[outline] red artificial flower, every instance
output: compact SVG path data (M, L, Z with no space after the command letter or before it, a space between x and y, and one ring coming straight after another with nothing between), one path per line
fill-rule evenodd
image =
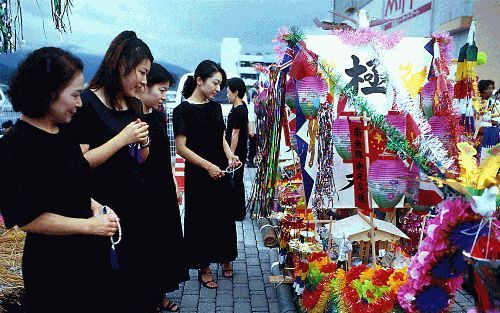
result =
M336 263L328 263L324 265L323 265L320 270L323 273L333 273L337 270L337 266Z
M373 285L378 286L382 286L386 285L389 277L394 271L394 269L382 270L384 269L378 269L380 270L376 270L372 278L372 281Z

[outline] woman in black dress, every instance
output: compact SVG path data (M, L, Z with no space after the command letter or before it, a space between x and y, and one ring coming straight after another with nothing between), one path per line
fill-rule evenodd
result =
M10 94L14 109L22 113L21 118L9 132L0 139L0 172L2 172L0 206L7 228L17 225L27 233L25 242L22 267L27 311L31 313L61 312L111 312L110 300L106 293L111 269L110 260L110 237L117 231L117 217L113 214L99 214L103 206L91 198L89 177L90 171L89 165L83 156L78 144L64 125L70 122L78 107L82 106L80 94L83 88L83 66L80 60L60 48L47 47L36 50L28 55L20 65L10 84Z
M235 208L236 221L243 221L246 213L244 177L244 167L248 150L247 146L248 134L248 110L246 105L243 100L246 90L246 86L242 79L238 78L232 78L227 81L227 96L229 101L233 106L228 116L226 134L226 139L232 151L242 161L242 166L232 174L232 189L231 194Z
M77 134L84 154L92 169L91 174L92 194L95 199L113 208L120 217L123 234L122 241L116 248L119 269L114 273L116 285L110 292L122 312L154 312L157 304L156 285L149 282L157 278L149 269L149 264L156 261L156 254L160 249L164 249L162 239L158 234L159 230L151 227L152 222L146 202L146 190L140 167L149 154L148 124L140 120L142 113L142 104L136 97L147 84L146 78L153 60L149 47L132 32L128 31L118 35L110 45L101 64L86 90L82 92L83 107L78 111L72 126ZM153 251L147 248L152 246L158 247Z
M180 310L177 304L166 297L165 293L178 289L179 283L189 279L188 268L183 260L184 254L184 246L179 204L183 201L174 176L174 168L171 163L170 146L165 114L159 111L166 99L166 92L174 81L173 77L164 67L154 62L148 75L147 87L140 96L144 113L141 120L149 124L149 134L151 142L148 158L142 165L142 173L146 186L146 205L149 209L151 221L151 227L159 231L161 236L164 240L163 244L164 248L152 247L147 249L157 253L154 264L149 268L157 274L159 287L158 292L159 308L164 311L176 312Z
M191 267L199 269L198 274L198 280L207 288L217 288L209 267L210 263L214 262L221 263L225 277L232 277L231 263L237 256L236 233L233 208L229 197L230 187L230 182L223 172L228 166L233 167L239 163L238 157L232 153L224 137L225 124L223 120L221 104L211 101L225 84L226 76L222 68L212 61L206 60L198 65L193 76L189 76L184 85L183 94L187 99L177 106L173 112L173 123L177 153L186 160L185 171L185 207L184 230L188 262Z

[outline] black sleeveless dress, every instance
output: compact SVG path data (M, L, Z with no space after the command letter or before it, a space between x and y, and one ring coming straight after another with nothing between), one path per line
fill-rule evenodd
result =
M153 259L152 270L158 273L158 282L163 292L170 292L178 289L180 282L189 280L188 268L185 259L185 252L186 248L183 237L180 214L171 167L170 144L165 117L163 113L153 110L153 112L142 116L141 120L148 123L150 142L149 155L146 161L141 166L142 173L146 186L146 194L145 204L151 218L151 227L161 239L161 247L150 246L147 250L152 251L157 255Z
M217 180L212 179L206 170L186 161L185 170L185 207L184 230L188 261L189 265L193 268L202 268L207 266L211 263L229 262L237 258L236 230L234 216L234 208L231 204L229 175ZM175 136L184 135L186 139L186 146L198 155L223 169L227 168L228 162L223 149L223 137L225 126L223 119L221 104L211 101L205 104L195 104L184 101L173 110L173 126Z

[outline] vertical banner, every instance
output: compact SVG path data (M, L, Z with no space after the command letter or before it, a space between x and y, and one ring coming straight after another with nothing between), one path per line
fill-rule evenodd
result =
M354 190L354 194L355 206L363 211L364 214L370 213L369 199L368 194L368 184L367 169L365 149L365 139L362 120L352 120L348 117L352 154Z

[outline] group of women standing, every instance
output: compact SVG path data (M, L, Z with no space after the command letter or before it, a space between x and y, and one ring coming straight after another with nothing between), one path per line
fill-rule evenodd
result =
M0 141L0 169L2 173L0 209L8 228L17 225L27 233L23 259L23 276L25 284L25 301L28 312L132 312L179 311L179 306L165 297L165 293L177 289L180 282L189 279L188 268L198 269L198 278L205 287L218 288L208 266L212 262L221 263L224 277L232 277L231 261L237 257L235 219L228 192L230 182L226 173L239 163L239 159L233 152L224 138L224 126L221 105L212 100L226 83L225 73L219 65L209 60L201 62L183 90L186 101L174 109L174 129L177 151L186 161L184 236L182 230L178 205L180 199L171 167L169 139L167 134L165 117L157 109L165 99L165 93L174 78L162 67L155 63L149 47L131 31L124 31L113 40L88 88L83 90L83 66L80 60L64 50L50 47L34 51L21 63L11 81L10 92L14 109L22 113L21 119Z

